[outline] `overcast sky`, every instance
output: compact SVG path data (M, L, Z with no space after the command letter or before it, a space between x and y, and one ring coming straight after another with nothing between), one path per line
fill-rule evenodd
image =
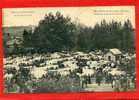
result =
M104 7L100 6L98 7L58 7L36 8L7 8L3 9L3 26L21 26L34 25L38 25L38 22L42 19L44 18L45 14L50 12L55 13L58 11L62 13L65 16L70 16L72 19L72 21L78 20L77 21L88 26L92 26L93 27L96 23L100 23L101 20L106 19L107 22L114 20L117 21L121 21L122 23L126 20L128 19L131 20L133 27L135 27L135 10L134 6L106 6Z

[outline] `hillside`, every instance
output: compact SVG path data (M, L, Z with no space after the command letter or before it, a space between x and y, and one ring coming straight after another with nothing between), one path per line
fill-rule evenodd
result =
M32 26L13 26L11 27L3 27L3 34L5 37L7 33L10 33L11 36L16 36L21 37L23 33L24 29L28 30L28 31L32 29Z

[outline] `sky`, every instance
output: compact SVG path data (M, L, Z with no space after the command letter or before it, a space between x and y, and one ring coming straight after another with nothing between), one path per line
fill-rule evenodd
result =
M43 19L45 15L46 14L51 12L55 14L58 10L60 12L65 16L70 16L72 20L72 21L76 21L82 24L93 27L96 23L100 23L104 18L107 22L113 21L111 20L119 21L117 22L121 21L122 23L128 19L130 20L134 28L135 28L135 7L133 6L97 6L93 7L50 7L32 8L4 8L3 11L3 26L24 26L33 25L37 26L39 21Z

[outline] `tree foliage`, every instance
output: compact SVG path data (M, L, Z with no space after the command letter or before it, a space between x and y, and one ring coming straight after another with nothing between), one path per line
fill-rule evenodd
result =
M133 45L131 42L131 38L130 38L134 31L134 30L130 21L130 20L125 21L124 24L121 24L121 22L114 21L108 22L105 21L107 20L102 20L101 23L96 23L94 27L90 27L80 24L81 23L78 24L72 21L70 17L66 16L68 17L63 16L60 12L55 13L57 14L51 14L53 13L46 14L43 20L40 20L39 24L35 29L33 33L25 31L24 30L23 38L24 36L23 43L25 47L29 47L38 48L48 52L60 51L65 50L72 50L89 51L94 49L117 48L124 50L129 50L132 48L131 47L135 49L135 46L132 46Z
M55 51L59 51L67 49L68 50L73 48L74 46L74 35L75 29L76 29L74 24L72 23L70 18L68 17L64 17L61 13L57 12L55 15L51 13L50 13L47 15L45 15L45 18L39 22L39 23L38 27L36 27L31 37L33 39L31 39L33 43L34 44L32 44L34 48L46 49L44 50L52 52Z

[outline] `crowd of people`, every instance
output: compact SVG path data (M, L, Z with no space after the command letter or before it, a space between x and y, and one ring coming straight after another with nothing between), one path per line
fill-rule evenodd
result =
M94 50L96 51L88 52L66 52L66 51L51 53L33 53L11 55L4 58L4 70L5 88L5 92L8 93L12 92L21 93L32 93L37 92L38 86L40 89L42 82L54 83L53 86L51 85L52 88L48 90L47 92L53 90L53 87L55 88L54 91L61 91L58 84L57 86L55 83L59 83L63 81L63 84L65 84L65 88L63 85L62 89L66 88L66 85L69 89L70 88L74 87L73 91L77 92L76 87L80 88L79 91L84 91L88 84L96 84L100 87L103 83L107 84L111 84L111 87L116 91L127 91L131 89L132 87L135 88L136 73L134 72L129 72L132 70L125 70L128 68L127 66L133 67L132 69L136 68L135 67L135 63L134 66L131 65L131 61L134 60L135 62L136 57L135 53L122 53L121 58L119 63L106 59L106 53L100 50ZM66 83L64 83L64 79L69 81ZM46 88L50 88L49 84L44 84L49 86ZM35 83L39 83L40 85L39 85ZM66 84L68 83L71 85Z

